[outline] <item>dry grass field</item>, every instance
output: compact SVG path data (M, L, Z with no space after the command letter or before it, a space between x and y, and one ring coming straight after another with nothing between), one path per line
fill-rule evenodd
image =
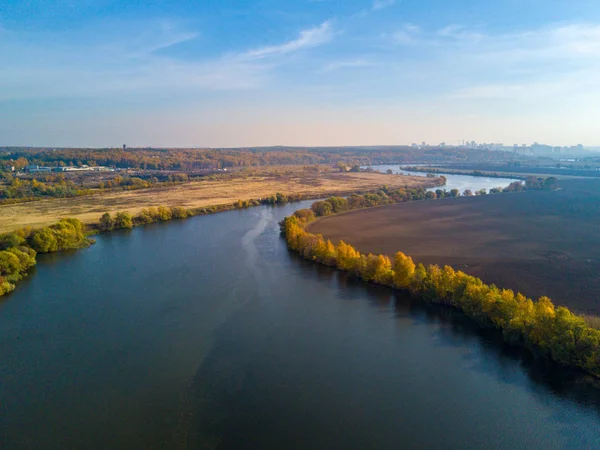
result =
M49 225L65 217L74 217L86 223L95 223L104 212L128 211L133 214L144 208L155 206L180 206L191 208L232 203L240 199L245 200L267 197L278 192L288 195L299 194L315 196L367 191L377 189L384 185L397 187L406 186L431 186L434 181L421 177L414 177L376 173L343 173L328 171L317 172L313 170L305 170L301 167L267 168L268 172L255 170L215 179L207 179L164 188L155 188L131 191L111 191L89 196L66 199L50 199L27 203L0 206L0 233L27 226L38 227Z

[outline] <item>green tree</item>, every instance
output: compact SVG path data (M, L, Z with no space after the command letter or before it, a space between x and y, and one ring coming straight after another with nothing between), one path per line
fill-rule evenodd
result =
M0 250L5 250L12 247L17 247L25 243L25 239L17 233L11 232L12 233L7 233L0 235Z
M186 209L182 207L178 206L171 208L171 215L173 219L184 219L188 217L190 215Z
M118 212L115 217L114 222L114 227L117 229L129 229L133 227L133 221L131 215L127 212Z
M14 253L7 251L0 251L0 276L10 282L15 282L20 279L20 275L21 267L19 259Z
M170 209L166 207L160 205L157 209L158 220L163 221L167 221L172 219L172 213Z
M314 203L311 207L316 216L326 216L332 214L333 210L331 205L332 204L326 201L319 201Z
M41 228L43 229L36 230L32 232L28 240L30 247L38 253L43 253L54 252L58 250L58 243L55 235L51 229L47 228Z
M115 225L114 221L110 213L107 212L101 216L99 224L99 229L104 232L111 231L114 229Z

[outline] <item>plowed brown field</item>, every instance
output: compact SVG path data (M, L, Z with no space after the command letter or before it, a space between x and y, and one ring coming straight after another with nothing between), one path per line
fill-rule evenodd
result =
M550 296L556 304L568 306L575 311L600 314L600 180L569 180L561 182L562 190L554 192L538 191L417 202L360 210L324 218L310 225L309 231L322 234L336 242L342 239L362 252L383 253L391 256L399 250L426 264L449 265L502 287L517 290L531 297Z

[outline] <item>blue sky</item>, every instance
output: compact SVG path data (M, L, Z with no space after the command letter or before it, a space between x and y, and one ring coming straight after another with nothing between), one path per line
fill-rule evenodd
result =
M599 145L600 137L600 2L593 0L345 0L147 1L135 0L0 0L0 145L99 146L216 146L398 144L424 141L455 143L463 139L510 144L537 141L561 145L572 144Z

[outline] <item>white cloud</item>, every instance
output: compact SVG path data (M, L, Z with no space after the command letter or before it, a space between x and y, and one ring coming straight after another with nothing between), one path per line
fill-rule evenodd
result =
M478 40L483 38L485 36L483 34L472 30L468 30L464 27L456 24L452 24L438 30L437 34L442 37L451 38L462 40Z
M283 55L303 49L316 47L330 41L333 37L333 29L331 21L325 21L321 25L305 30L301 31L299 36L294 40L278 45L268 46L248 51L239 55L242 59L259 59L279 55Z
M421 31L420 27L413 24L404 24L402 28L396 31L391 35L395 43L402 45L413 45L417 43L420 38Z
M394 5L395 1L396 0L374 0L372 7L372 10L376 11L384 9L393 5Z
M560 24L522 31L495 33L479 27L470 28L454 24L435 31L428 31L413 25L405 25L391 35L394 42L403 47L396 47L395 57L382 57L381 62L396 79L399 92L403 92L403 86L411 86L413 92L421 92L430 97L475 101L480 100L529 102L532 106L537 101L553 102L560 98L565 102L590 102L592 98L600 100L600 37L600 25L585 23Z
M331 40L334 29L329 21L313 28L301 31L297 39L279 45L269 46L245 52L231 53L207 59L202 57L181 59L171 55L168 51L171 47L191 41L199 37L198 32L188 30L181 24L165 21L159 22L155 21L113 27L123 31L108 36L88 30L83 36L74 31L51 35L10 33L7 39L0 41L0 54L2 58L11 61L11 70L0 71L0 101L11 99L95 96L111 93L129 93L148 92L160 95L164 92L239 90L257 89L265 85L278 61L273 58L304 49L314 48ZM44 45L52 40L53 46Z

